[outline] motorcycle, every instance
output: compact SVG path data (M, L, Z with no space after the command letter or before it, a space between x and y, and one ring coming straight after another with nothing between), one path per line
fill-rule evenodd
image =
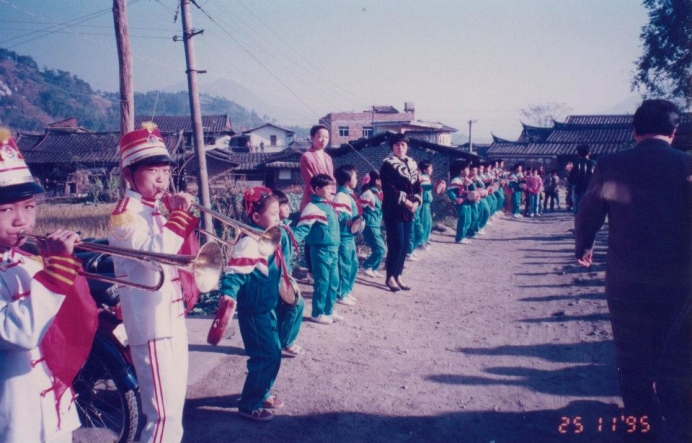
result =
M119 299L115 290L116 285L96 280L88 279L91 294L98 307L98 326L90 353L83 367L72 384L76 394L75 403L83 426L73 434L74 441L80 443L131 443L137 438L143 424L138 382L132 361L123 324L119 314ZM76 255L81 259L85 272L113 276L114 272L112 258L106 254L94 252L81 252Z

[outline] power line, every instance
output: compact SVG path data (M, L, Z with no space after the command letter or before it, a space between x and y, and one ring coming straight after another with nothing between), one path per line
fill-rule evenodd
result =
M288 43L286 39L282 38L269 26L240 0L235 0L245 9L258 21L281 42L292 51L300 58L301 58L306 65L313 69L316 75L329 83L364 102L367 102L367 100L333 82L328 77L322 76L318 68L314 67L309 59L305 57Z
M190 1L213 23L223 30L223 32L237 44L245 52L269 73L277 81L310 111L317 117L318 113L315 111L298 95L271 70L251 52L238 42L236 38L232 35L223 27L210 15L204 10L193 0Z

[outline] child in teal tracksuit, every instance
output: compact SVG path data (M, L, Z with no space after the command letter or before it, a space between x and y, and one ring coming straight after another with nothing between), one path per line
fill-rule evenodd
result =
M317 174L311 178L310 183L313 193L310 201L303 210L298 223L294 230L294 236L299 244L305 241L310 247L310 253L314 283L312 299L312 320L321 324L331 324L336 320L343 320L342 316L333 311L339 286L339 265L338 257L340 241L339 217L336 212L332 199L334 195L334 180L326 174Z
M237 300L238 323L246 352L250 356L247 364L248 372L238 405L239 414L243 417L256 421L270 421L273 417L272 409L280 409L285 405L276 397L270 395L270 390L278 374L281 362L281 347L277 330L277 320L275 311L279 298L279 283L285 268L282 254L277 251L267 257L260 254L258 240L250 236L243 236L235 247L222 277L220 292ZM260 230L265 230L279 222L279 206L278 201L268 188L256 187L245 190L244 197L245 211L250 220L250 225Z
M337 294L337 303L350 306L355 304L357 300L352 294L353 288L358 270L358 260L352 223L359 218L362 224L363 210L354 193L357 183L357 172L354 165L341 165L335 172L335 176L338 186L334 202L336 208L339 215L340 227L339 265L340 271L340 279L339 290Z
M289 355L296 356L304 353L304 349L299 345L295 343L301 327L305 300L300 296L294 306L289 304L280 299L276 308L278 332L282 350ZM288 198L282 191L276 190L272 191L277 198L279 203L279 216L280 220L279 225L282 233L281 242L281 246L286 265L288 275L292 275L292 259L294 255L298 250L297 242L289 225L290 207Z
M432 179L433 167L432 162L428 160L425 160L419 163L419 167L421 172L421 182L423 203L420 208L420 213L419 217L422 228L422 234L419 246L420 246L427 250L430 246L430 237L432 230L433 221L432 216L431 206L433 199L433 186Z
M474 202L469 197L469 192L475 190L475 184L469 179L470 167L470 162L463 161L455 165L459 170L458 175L451 181L450 185L447 189L447 196L455 203L457 212L457 223L455 241L462 244L468 244L472 242L467 238L469 229L472 223Z
M523 218L520 213L522 196L525 188L525 180L522 173L523 168L523 164L519 163L514 166L513 171L509 178L509 183L508 185L512 192L512 216L515 218Z
M365 229L363 233L366 244L370 247L371 251L370 255L363 263L363 273L368 276L377 278L382 276L378 271L385 253L385 244L382 234L382 186L379 173L372 169L363 179L363 192L360 197L363 207L363 213L365 224Z

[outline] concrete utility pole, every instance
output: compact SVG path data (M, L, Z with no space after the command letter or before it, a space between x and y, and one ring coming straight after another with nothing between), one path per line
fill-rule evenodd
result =
M472 135L472 125L478 121L476 120L468 120L469 128L469 151L472 155L473 154Z
M183 38L185 49L187 69L189 96L190 105L194 137L195 151L198 159L198 166L199 170L197 179L200 199L200 203L207 208L211 208L211 202L208 181L204 136L199 98L197 79L197 74L207 72L195 70L195 55L193 42L192 38L196 35L200 34L204 31L197 31L192 28L192 21L190 7L190 0L181 0L182 23L183 29ZM211 215L205 212L203 221L204 229L213 233L213 224Z

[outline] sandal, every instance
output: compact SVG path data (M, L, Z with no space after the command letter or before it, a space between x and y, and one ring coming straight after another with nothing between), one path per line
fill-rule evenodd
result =
M292 356L296 356L301 355L305 353L305 350L301 346L296 344L293 344L284 348L283 347L283 352Z
M239 410L238 412L241 417L254 421L260 422L264 422L272 420L274 416L273 412L263 408L259 408L252 411L245 411Z
M272 395L268 397L262 402L262 407L265 409L281 409L286 405L279 398L273 395Z

